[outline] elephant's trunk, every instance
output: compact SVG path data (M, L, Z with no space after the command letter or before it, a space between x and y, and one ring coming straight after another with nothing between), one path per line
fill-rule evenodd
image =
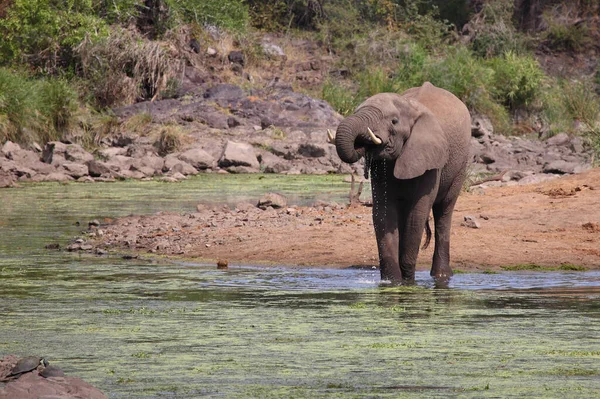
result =
M335 138L335 142L338 155L343 162L349 163L353 163L357 161L363 156L367 145L374 144L369 133L369 128L375 126L382 117L381 111L373 107L366 106L361 108L358 112L344 119L338 127Z

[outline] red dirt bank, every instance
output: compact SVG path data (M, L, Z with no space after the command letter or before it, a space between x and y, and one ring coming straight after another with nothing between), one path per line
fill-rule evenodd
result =
M326 206L263 211L245 203L234 209L203 210L191 215L163 214L145 217L126 217L101 227L103 235L92 242L95 248L144 254L149 252L161 255L191 258L201 262L214 262L218 259L226 259L231 264L268 264L342 267L377 265L377 253L371 218L371 208L365 207ZM587 172L533 185L478 189L460 196L454 215L451 246L452 268L466 271L497 270L504 266L531 264L547 267L556 267L565 264L583 266L589 269L600 269L600 169L596 168ZM420 252L419 269L429 269L433 245L428 249ZM481 225L479 230L460 225L466 215L475 216Z

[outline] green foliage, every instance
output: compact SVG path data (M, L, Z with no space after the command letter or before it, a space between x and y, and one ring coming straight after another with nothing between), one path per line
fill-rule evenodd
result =
M489 116L499 131L507 131L509 127L508 115L506 109L493 100L492 93L494 78L494 71L482 60L474 56L468 48L462 46L454 48L450 48L446 57L431 61L425 70L424 79L439 87L443 88L451 92L461 99L470 109Z
M558 4L557 6L545 12L544 17L548 24L548 28L545 34L546 44L550 47L557 50L579 51L583 49L590 41L589 29L584 22L575 23L571 18L567 18L571 10L569 5Z
M168 6L172 15L177 19L187 22L193 22L201 26L209 24L235 32L245 32L249 23L249 14L247 5L241 0L164 0Z
M182 142L182 135L181 128L178 126L167 125L162 129L158 140L155 145L158 149L159 154L162 156L175 152L181 148Z
M515 27L512 20L514 11L514 3L502 0L493 0L484 2L482 10L478 17L470 22L470 31L475 32L471 40L470 46L474 53L481 57L487 57L500 56L507 52L523 53L527 47L527 43L526 39Z
M107 33L107 26L104 20L94 15L93 0L71 0L64 2L52 0L15 0L8 9L4 18L0 18L0 35L3 39L0 43L0 57L7 63L27 63L45 72L55 73L61 64L68 62L69 49L86 37L93 39L102 36Z
M375 68L369 70L365 70L358 75L359 88L358 93L359 102L361 102L365 99L378 93L387 92L398 92L398 87L396 81L393 77L388 74L381 68Z
M490 67L494 70L493 83L493 92L500 102L512 110L529 106L535 102L539 95L541 89L542 81L545 75L536 60L531 55L520 56L510 50L501 57L494 57L489 62Z
M42 144L47 141L57 139L71 127L78 109L76 92L63 80L57 79L32 80L22 75L14 73L4 68L0 68L0 143L9 140L25 144L36 140Z
M34 117L32 99L29 92L29 82L21 75L15 74L4 68L0 68L0 143L10 140L14 142L23 142L22 137L24 128L31 124Z
M37 134L38 140L44 143L48 141L59 139L63 134L69 131L73 122L78 109L78 96L75 90L70 86L66 80L60 79L45 79L35 81L32 89L37 94L33 97L37 100L37 110L39 113L38 119L44 122Z
M323 84L321 97L331 105L336 111L345 116L352 113L358 104L356 97L349 88L335 82L328 80Z

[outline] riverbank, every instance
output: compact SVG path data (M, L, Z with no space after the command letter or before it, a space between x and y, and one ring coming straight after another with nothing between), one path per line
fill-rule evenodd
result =
M70 250L81 250L103 254L109 253L191 260L195 262L215 262L225 260L232 264L264 264L337 267L342 268L355 266L370 267L377 265L377 253L371 218L371 208L364 205L349 207L344 204L320 203L310 207L299 207L283 203L279 205L258 207L254 204L240 203L233 209L226 207L211 208L199 206L197 212L184 214L162 213L150 216L130 216L114 220L101 221L98 226L93 223L87 236L71 246ZM461 271L491 271L533 269L537 270L550 269L575 270L600 269L600 169L596 169L535 184L489 187L495 182L485 183L460 196L454 215L451 246L453 269ZM420 253L418 269L428 270L434 245Z

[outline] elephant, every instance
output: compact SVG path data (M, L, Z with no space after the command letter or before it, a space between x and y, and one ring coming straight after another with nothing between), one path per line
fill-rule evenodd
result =
M446 285L453 273L450 264L450 235L452 214L465 179L470 152L471 122L470 114L465 104L450 92L426 82L422 86L409 89L401 94L391 93L379 93L367 99L357 107L354 113L343 119L338 126L335 135L328 130L329 140L335 144L338 155L343 162L354 163L364 156L366 175L370 169L373 199L373 221L378 250L381 280L397 284L414 284L415 268L424 230L427 234L424 248L429 244L432 234L429 224L429 214L433 212L435 231L435 245L430 275L438 282Z

